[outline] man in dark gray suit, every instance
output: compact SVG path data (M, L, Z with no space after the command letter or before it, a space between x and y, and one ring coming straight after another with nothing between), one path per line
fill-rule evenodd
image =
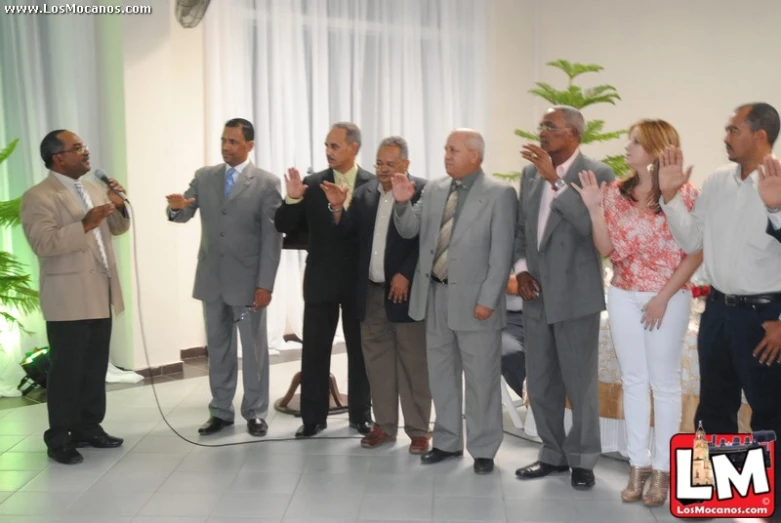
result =
M448 137L445 156L446 177L427 183L418 202L413 207L410 202L415 192L413 183L403 174L393 175L394 223L402 238L412 238L419 233L419 257L411 288L409 315L414 320L426 320L426 340L430 387L436 412L432 450L420 457L423 464L430 464L463 454L464 437L462 426L462 371L466 381L466 423L468 434L467 449L474 458L474 471L479 474L488 474L495 468L493 459L503 439L501 393L501 331L506 324L505 289L512 262L513 240L518 199L513 188L486 175L481 168L484 152L484 141L480 134L471 130L456 130Z
M515 247L516 271L520 296L524 299L524 327L526 339L527 392L542 443L538 461L515 472L520 479L541 478L553 472L565 472L572 468L571 485L578 489L589 489L595 484L593 470L601 452L598 399L598 339L601 311L605 310L605 303L601 259L594 246L589 215L578 192L568 186L579 183L578 172L586 170L594 171L599 184L614 181L615 175L609 166L592 160L581 153L579 147L586 125L579 110L566 106L556 106L546 112L539 125L540 145L525 145L522 156L533 164L523 169ZM565 434L564 419L566 398L571 404L573 424L569 434Z
M244 394L240 414L247 420L249 433L254 436L265 436L267 432L266 418L269 402L269 372L266 309L270 302L281 253L282 236L274 227L274 214L281 203L280 182L277 177L254 166L247 157L254 146L254 128L249 121L237 118L227 122L222 135L222 153L225 163L199 169L186 192L167 196L169 220L181 223L189 221L200 208L202 231L193 297L203 302L209 358L209 373L212 396L209 420L198 429L201 435L212 434L234 423L233 400L236 388L238 372L236 326L241 337Z

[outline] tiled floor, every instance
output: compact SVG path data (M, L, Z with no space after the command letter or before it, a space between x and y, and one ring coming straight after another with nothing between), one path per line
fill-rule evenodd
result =
M330 417L328 430L315 439L303 441L273 441L292 437L301 420L272 410L269 414L269 437L253 440L240 421L224 434L199 439L196 429L207 418L208 378L199 376L189 379L157 381L156 389L163 411L174 429L196 444L183 441L161 420L151 386L137 386L110 391L105 429L110 433L125 438L125 446L115 450L84 449L85 462L76 466L63 466L48 460L41 435L47 424L45 403L0 411L0 523L76 522L81 523L327 523L411 521L492 522L621 522L646 523L675 521L666 507L654 510L619 502L619 493L624 484L627 464L604 457L596 470L597 486L590 492L574 492L564 475L531 482L516 481L513 470L536 459L537 444L507 434L497 457L497 470L489 476L475 476L470 456L426 467L407 452L408 440L402 435L394 446L371 451L360 448L356 433L348 428L346 414ZM272 402L283 395L300 364L294 361L272 365L271 377ZM345 355L337 354L331 367L336 376L345 376ZM216 445L245 442L249 444L209 448L197 444Z

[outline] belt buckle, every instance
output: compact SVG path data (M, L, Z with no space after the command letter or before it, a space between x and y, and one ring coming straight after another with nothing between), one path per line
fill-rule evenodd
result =
M725 304L729 307L738 307L741 302L741 300L739 296L731 295L725 295L724 298Z

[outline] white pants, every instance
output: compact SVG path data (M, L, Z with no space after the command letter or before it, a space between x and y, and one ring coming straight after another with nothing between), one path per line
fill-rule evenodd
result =
M671 437L680 430L682 407L681 376L681 362L684 340L688 327L692 297L689 291L678 291L669 301L660 328L647 331L641 321L643 314L642 308L657 293L627 291L610 286L608 296L608 311L611 334L620 369L623 389L623 406L627 436L628 455L632 466L643 467L650 465L658 471L670 471L669 448ZM653 461L649 450L651 407L649 385L653 395L654 426Z

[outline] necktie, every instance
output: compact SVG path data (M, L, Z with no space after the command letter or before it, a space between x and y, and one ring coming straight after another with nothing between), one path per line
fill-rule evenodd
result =
M96 239L99 249L104 268L109 269L106 251L102 236L100 232L100 227L95 227L92 232ZM78 193L87 212L94 207L89 196L82 182L76 181L75 185Z
M228 169L225 184L225 197L228 197L235 182L235 175L237 171L233 168Z
M451 191L448 197L443 214L442 220L437 242L437 245L432 272L439 280L445 281L448 276L447 256L453 230L455 213L458 197L458 190L461 184L457 181L455 186Z
M348 188L347 196L343 205L344 209L348 209L351 202L352 195L352 191L348 182L347 177L338 172L334 171L335 177L335 183L343 188Z

